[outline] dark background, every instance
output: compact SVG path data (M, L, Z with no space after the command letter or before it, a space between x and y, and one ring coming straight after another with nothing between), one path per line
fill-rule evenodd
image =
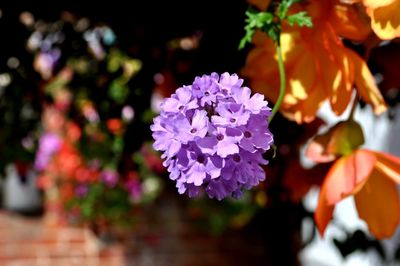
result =
M213 71L219 72L224 71L235 71L243 65L245 52L238 52L237 47L243 33L246 5L245 1L214 1L210 0L200 1L125 1L119 0L96 2L69 0L55 1L13 1L7 0L0 3L3 15L0 20L1 26L0 31L2 35L0 45L2 62L5 55L16 53L18 49L23 48L27 32L18 20L19 14L23 11L29 11L38 19L51 22L59 19L62 11L68 11L79 17L87 17L94 23L103 22L108 24L116 33L120 46L129 50L133 46L140 45L140 51L135 51L142 57L151 57L157 48L161 54L165 53L166 42L174 38L191 35L198 31L202 32L203 36L199 50L193 55L194 63L194 71L198 74ZM162 67L162 62L159 62L159 67Z

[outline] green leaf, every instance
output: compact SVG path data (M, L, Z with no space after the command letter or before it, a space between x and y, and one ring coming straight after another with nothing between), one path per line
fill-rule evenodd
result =
M249 9L246 13L247 19L246 17L245 35L241 40L239 46L239 50L244 48L247 43L251 43L254 34L256 30L261 30L267 34L275 43L279 45L279 37L281 33L281 24L284 20L288 21L289 25L293 26L294 25L312 27L311 17L306 14L308 13L304 11L291 15L287 15L291 6L295 3L302 0L282 0L275 11L271 12L260 12L253 9Z
M271 23L273 19L273 14L269 12L258 12L251 10L246 12L247 17L248 17L246 21L248 24L247 26L251 28L256 28L260 29L267 25Z
M119 104L122 104L127 98L129 94L129 87L118 79L115 80L111 82L108 92L109 97L113 100Z
M268 28L264 29L264 33L265 31L269 37L276 43L278 43L280 34L280 25L278 24L272 24L274 25L270 25Z
M45 86L44 88L46 93L51 94L55 92L57 90L66 86L71 80L69 79L67 79L61 75L60 75L46 85Z
M115 153L119 154L122 153L124 147L124 143L122 138L120 137L116 137L113 142L112 145L112 149Z
M86 218L90 218L93 214L93 210L91 205L89 204L83 204L82 207L82 215Z
M286 15L290 6L294 3L293 2L292 0L286 0L282 1L278 8L278 15L281 20L284 20L286 17Z
M309 16L308 16L307 12L303 11L292 15L289 15L287 18L289 25L293 26L293 25L297 24L297 25L302 27L304 26L311 27L313 26L311 17Z
M262 29L268 27L272 24L274 16L272 13L268 12L259 12L253 9L249 9L246 13L247 18L246 21L247 25L245 27L245 31L246 31L245 35L241 40L239 45L239 49L243 49L247 43L251 43L253 35L254 35L256 29Z
M114 73L120 68L123 63L124 59L124 55L118 50L114 49L112 49L109 55L109 57L107 67L108 72L113 73Z
M254 35L255 30L251 29L246 29L246 33L244 37L241 40L239 46L239 50L243 49L247 43L251 43L253 35Z
M153 119L156 115L156 113L150 109L146 109L142 114L141 118L143 122L143 123L150 124L153 122Z
M129 80L130 79L136 74L139 72L142 67L142 63L140 60L134 59L126 59L124 63L123 64L124 70L124 74L125 78Z

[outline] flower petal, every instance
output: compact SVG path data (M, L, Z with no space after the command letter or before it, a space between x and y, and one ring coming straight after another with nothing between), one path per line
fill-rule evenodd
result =
M207 112L203 110L196 110L192 119L192 126L198 130L200 131L202 129L207 128L208 124ZM205 135L206 131L204 134Z
M225 158L229 155L239 153L239 148L236 144L229 141L221 141L218 143L217 154L223 158Z
M177 99L173 98L167 98L162 105L162 108L167 112L177 112L178 110L179 101Z
M346 51L348 55L354 63L355 79L355 83L358 91L362 99L366 102L372 105L373 109L376 114L380 114L384 112L387 108L383 98L375 83L374 78L368 68L367 64L355 53L349 50Z
M396 183L387 177L385 173L375 168L371 174L368 180L360 191L355 196L355 201L358 213L361 219L365 220L367 222L369 229L374 236L379 239L390 237L394 233L400 218L400 205Z
M213 155L216 151L216 146L218 142L216 138L214 137L207 137L207 136L203 138L197 140L196 143L203 153L205 153Z
M191 100L192 96L191 89L188 87L182 87L178 89L177 88L176 94L179 100L183 103L187 103Z
M168 156L168 157L172 157L173 156L177 153L178 153L178 152L181 147L181 143L180 143L177 141L173 139L172 139L169 146L167 151L166 152Z

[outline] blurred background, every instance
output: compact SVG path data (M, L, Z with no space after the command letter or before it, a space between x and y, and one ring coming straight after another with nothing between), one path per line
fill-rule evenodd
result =
M0 242L0 265L283 265L362 265L396 264L398 236L385 244L372 239L366 233L366 227L344 207L344 224L350 220L350 227L340 225L323 241L317 235L312 217L318 190L313 190L305 196L311 187L320 184L328 166L305 171L297 161L300 145L316 132L321 124L318 120L305 127L278 117L271 130L277 134L279 160L272 160L267 169L267 181L238 200L228 199L220 202L203 198L189 200L186 195L179 195L164 168L159 154L153 151L149 127L162 99L169 96L177 87L191 83L195 76L217 72L239 73L244 64L248 50L238 51L238 44L244 33L245 12L249 5L244 1L142 1L130 2L119 0L101 3L84 3L75 0L45 1L20 1L2 0L0 4L0 172L1 181ZM382 132L399 125L386 119L381 128ZM331 259L321 261L321 254ZM399 95L393 95L394 103ZM387 248L390 255L385 257Z

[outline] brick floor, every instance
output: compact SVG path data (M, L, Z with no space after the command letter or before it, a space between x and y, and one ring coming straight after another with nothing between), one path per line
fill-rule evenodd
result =
M136 233L129 236L125 240L124 245L126 248L126 262L128 266L236 266L249 265L253 266L266 265L265 260L266 253L264 245L261 240L253 235L249 236L239 231L230 231L220 235L212 235L206 232L200 230L192 224L179 205L180 198L176 197L170 197L162 200L146 214L147 220L140 228L137 228Z
M175 200L164 200L149 209L143 214L145 222L136 227L134 232L128 234L117 244L106 245L101 241L88 229L68 226L56 226L48 221L45 216L41 218L29 218L0 210L0 266L68 266L72 265L87 266L162 266L166 265L183 266L200 266L265 265L266 253L265 246L256 237L234 231L218 236L214 236L200 231L194 227L184 214L175 196Z
M65 266L73 265L90 266L121 266L126 265L124 257L124 250L122 246L116 245L104 247L89 229L76 227L51 225L42 218L29 218L8 212L0 211L0 265L5 266Z

